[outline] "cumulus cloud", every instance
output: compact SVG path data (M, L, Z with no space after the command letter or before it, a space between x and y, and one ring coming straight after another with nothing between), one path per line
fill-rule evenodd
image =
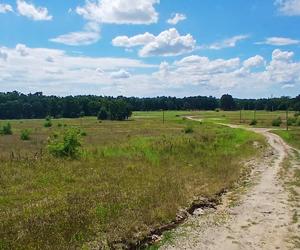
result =
M202 48L216 50L218 50L226 48L232 48L236 46L238 42L242 41L250 37L248 36L250 35L238 35L227 39L223 40L219 42L217 42L207 46L202 46Z
M294 55L294 53L290 51L282 51L279 49L275 49L272 53L272 59L275 61L288 61L292 59Z
M300 14L300 0L276 0L275 3L275 4L278 8L279 12L283 15L292 16L299 16Z
M281 37L270 37L266 39L262 42L258 42L255 44L263 44L276 46L280 46L295 45L300 44L300 41L298 40L293 39L289 38Z
M43 91L47 94L67 95L72 94L87 94L124 95L153 96L166 94L179 96L200 94L207 95L220 95L227 92L248 97L255 96L266 96L271 92L277 94L290 93L300 87L300 62L294 59L294 52L277 49L273 51L271 60L267 62L264 58L258 55L243 60L239 58L217 59L196 55L191 55L172 62L163 61L159 64L155 65L144 63L140 60L121 58L90 57L78 55L70 55L62 50L39 48L31 48L25 45L19 45L13 48L0 47L0 84L3 91L17 90L25 92Z
M100 28L98 24L94 23L90 23L86 24L83 30L84 31L71 32L67 34L61 35L55 38L50 39L50 41L58 43L60 43L72 46L76 46L89 45L94 43L100 40Z
M8 4L0 3L0 13L14 12L13 11L13 10L12 6Z
M248 59L243 62L243 66L248 69L250 68L262 66L265 64L265 61L263 57L259 55L256 55L256 56L248 58Z
M167 20L167 22L168 24L175 25L180 22L186 20L186 16L184 14L176 13L177 14L173 14L171 18Z
M33 20L38 21L48 21L53 19L53 17L48 13L48 9L44 7L36 7L32 4L28 3L24 0L17 0L17 9L19 14Z
M115 46L129 48L137 46L141 46L149 43L156 40L154 35L147 32L146 33L137 35L132 37L124 36L119 36L115 38L112 40L112 44Z
M23 57L27 56L29 55L28 48L27 49L26 45L22 44L17 44L16 47L16 52L17 52Z
M0 51L0 59L4 61L6 61L8 57L7 53L1 50Z
M77 7L76 10L77 13L87 20L100 23L121 24L147 24L156 23L158 20L158 14L155 9L154 6L160 2L159 0L107 0L89 1L87 0L83 7Z
M131 74L127 71L124 69L120 69L119 71L111 72L110 75L112 79L123 79L130 78L131 76Z
M116 37L112 42L114 46L119 46L129 48L137 46L143 46L139 51L139 55L142 57L159 56L174 56L183 54L188 53L194 50L196 45L196 41L194 39L190 34L183 36L180 35L178 31L174 28L167 30L162 32L157 36L152 35L154 34L147 33L131 37L123 36Z

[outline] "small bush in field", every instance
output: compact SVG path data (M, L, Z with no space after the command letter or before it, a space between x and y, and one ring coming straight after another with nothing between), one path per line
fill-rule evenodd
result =
M29 140L30 140L30 131L27 129L23 129L25 130L22 130L20 135L20 139L24 141Z
M272 126L276 126L279 127L282 123L282 121L280 117L277 118L272 121Z
M64 125L60 123L59 123L56 125L60 128Z
M80 155L80 150L81 144L80 139L81 135L80 134L80 130L73 128L71 128L67 130L62 134L55 134L49 139L47 148L48 148L50 154L51 154L56 157L68 157L74 159L79 157Z
M296 122L296 125L299 126L300 126L300 118L298 118Z
M296 124L297 120L296 118L288 118L288 121L287 122L288 126L292 126L292 125Z
M51 118L50 116L47 116L45 122L44 123L44 127L48 128L51 127L52 127L52 123Z
M1 127L3 128L0 128L0 135L10 135L14 134L12 132L11 124L9 123L6 124Z
M255 119L253 119L250 123L251 126L253 126L257 125L257 120Z
M193 128L191 126L187 126L189 127L184 128L184 132L185 134L189 134L194 132Z
M80 135L84 137L88 135L87 134L85 131L82 131L81 130Z

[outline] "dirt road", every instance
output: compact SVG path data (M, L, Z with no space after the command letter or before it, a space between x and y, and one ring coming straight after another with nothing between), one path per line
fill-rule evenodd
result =
M292 224L293 210L289 202L289 191L285 188L285 184L279 175L283 165L292 149L278 136L269 132L268 129L248 129L262 134L266 137L270 147L270 152L262 159L258 162L254 162L254 172L250 182L251 184L241 193L237 191L225 195L223 203L216 211L210 212L200 216L192 216L181 226L174 231L172 241L161 248L164 249L238 249L294 249L295 247L289 240L293 234L297 234L295 228ZM232 204L232 197L239 197L237 204ZM233 125L230 127L239 127Z

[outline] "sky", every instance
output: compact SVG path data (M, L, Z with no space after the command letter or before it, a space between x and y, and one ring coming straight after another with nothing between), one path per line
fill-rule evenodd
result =
M44 94L61 96L90 94L99 95L150 97L157 96L174 96L178 97L204 95L220 96L227 93L240 98L256 98L276 96L295 96L300 94L300 0L110 0L75 0L71 1L53 0L0 0L0 92L15 91L26 93L43 92Z

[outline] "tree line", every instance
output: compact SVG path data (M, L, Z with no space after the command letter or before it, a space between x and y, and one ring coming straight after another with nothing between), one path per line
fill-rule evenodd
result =
M283 97L279 98L247 99L235 99L229 95L223 95L220 99L210 96L199 96L179 98L173 97L158 97L148 98L126 97L121 96L117 97L88 95L72 96L61 97L55 96L47 96L40 92L32 94L24 94L14 91L14 92L0 93L0 119L33 119L44 118L48 116L56 118L75 118L85 116L98 116L99 119L104 120L108 119L113 120L123 120L128 119L133 111L177 110L214 110L218 109L229 110L236 110L240 109L251 110L284 110L288 109L300 111L300 95L295 98Z

